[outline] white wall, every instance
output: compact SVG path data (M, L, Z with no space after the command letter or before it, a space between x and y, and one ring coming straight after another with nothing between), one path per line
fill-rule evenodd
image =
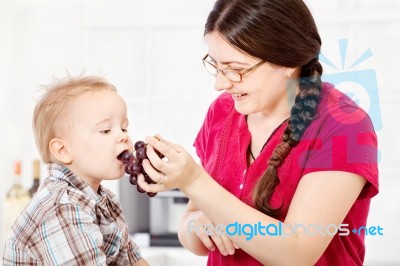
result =
M40 0L0 0L0 126L0 175L2 183L0 190L0 199L5 198L5 193L12 182L12 161L22 158L24 165L25 187L31 186L31 160L38 156L34 145L31 127L31 118L36 99L40 94L40 85L50 82L53 76L62 77L67 73L78 74L84 71L88 74L102 74L116 85L128 104L131 123L130 131L134 140L142 139L146 135L158 133L186 147L193 154L192 142L204 116L209 103L217 95L213 90L213 80L204 70L200 60L207 50L202 39L203 24L214 1L198 0L130 0L81 0L58 1ZM400 146L397 140L396 109L400 99L400 92L397 88L400 78L396 71L400 55L400 0L341 0L333 1L307 0L316 19L323 41L322 53L338 66L338 70L325 66L325 73L337 73L372 69L376 73L383 127L378 132L381 155L380 172L381 192L373 201L370 214L369 225L379 224L384 227L384 237L367 236L367 250L366 265L380 265L383 261L400 263L398 233L396 225L400 223L400 209L397 203L400 199L400 160L396 153ZM342 70L337 39L349 39L346 62ZM350 65L367 49L371 49L373 56L358 66L350 69ZM368 107L369 99L365 94L359 100ZM117 183L108 183L117 193Z

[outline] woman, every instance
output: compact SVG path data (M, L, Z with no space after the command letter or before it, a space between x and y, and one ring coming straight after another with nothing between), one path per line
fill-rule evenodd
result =
M370 200L378 192L377 147L376 135L368 115L346 96L329 84L321 82L322 67L318 61L321 42L315 23L306 5L300 0L218 0L209 15L205 28L205 38L209 51L202 61L208 71L216 77L215 89L223 92L211 105L195 142L195 147L204 168L200 167L183 148L166 140L147 137L149 161L144 162L145 171L158 183L149 185L139 176L139 185L147 191L157 192L178 187L191 199L180 225L179 238L184 247L199 255L209 255L208 265L362 265L365 251L363 231L350 231L366 225ZM154 150L161 151L168 160L160 160Z

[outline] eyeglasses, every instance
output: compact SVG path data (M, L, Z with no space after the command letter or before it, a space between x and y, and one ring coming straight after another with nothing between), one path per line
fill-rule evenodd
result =
M219 71L229 80L233 82L238 82L242 81L244 75L255 69L265 63L265 61L262 61L253 66L248 69L241 71L231 68L220 69L212 63L210 61L206 60L209 56L207 53L202 60L204 66L209 73L214 76L218 76L217 75Z

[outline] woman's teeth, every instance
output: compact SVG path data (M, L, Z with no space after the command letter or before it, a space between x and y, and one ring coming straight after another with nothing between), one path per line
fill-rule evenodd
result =
M244 93L240 94L232 94L232 96L237 98L238 97L245 96L246 94L247 93Z

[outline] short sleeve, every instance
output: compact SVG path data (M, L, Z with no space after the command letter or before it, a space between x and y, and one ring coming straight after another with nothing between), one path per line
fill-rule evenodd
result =
M353 173L361 176L366 179L367 183L360 194L358 199L364 199L374 197L378 192L377 141L376 135L374 131L372 123L368 115L361 109L356 106L345 103L341 103L332 108L327 108L326 112L319 117L318 127L311 127L309 132L307 132L307 136L317 136L313 139L314 144L304 160L304 174L319 171L343 171Z

